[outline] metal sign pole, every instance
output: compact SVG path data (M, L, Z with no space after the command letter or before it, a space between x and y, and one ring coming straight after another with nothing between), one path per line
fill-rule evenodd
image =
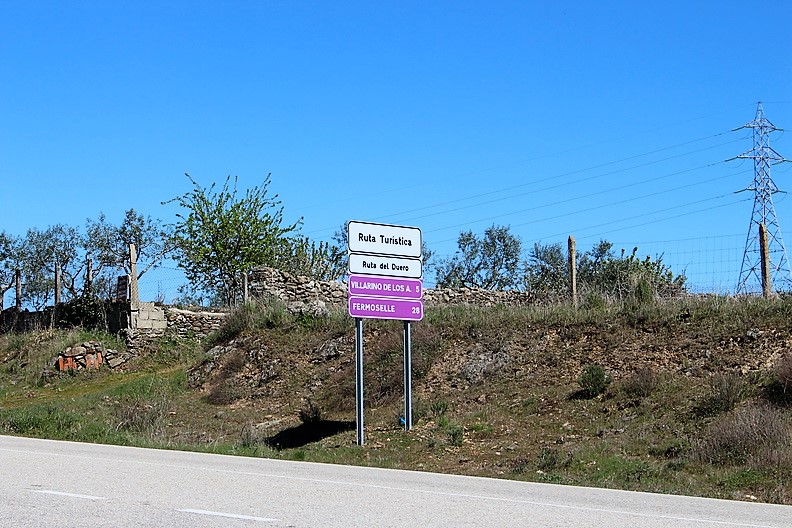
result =
M356 418L357 446L364 446L363 399L363 318L355 318L356 330Z
M408 431L412 429L412 396L411 353L411 326L410 321L404 321L404 380L405 402L404 416L405 424L405 430Z

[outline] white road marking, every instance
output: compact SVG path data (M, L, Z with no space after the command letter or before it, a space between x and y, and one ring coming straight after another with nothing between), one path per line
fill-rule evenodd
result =
M188 513L211 516L245 520L249 520L261 522L277 522L277 519L259 517L236 514L217 512L193 509L180 509L176 511Z
M327 479L322 479L231 469L212 468L200 466L194 467L181 464L150 462L115 458L111 456L100 456L101 460L157 467L167 467L221 473L263 477L297 481L344 485L361 488L380 489L479 500L524 504L582 511L623 515L644 518L662 519L676 521L695 522L720 526L730 526L746 528L779 528L775 525L753 524L696 517L685 517L661 514L649 514L633 511L570 505L550 502L481 495L448 492L424 489L405 488ZM7 448L0 448L0 452L4 451L34 454L39 456L43 454L81 459L86 458L96 459L98 457L78 454L57 454L23 449ZM136 449L127 447L119 446L125 449ZM276 520L267 520L271 522Z
M28 490L34 493L54 495L75 498L91 500L107 500L107 497L103 497L87 495L71 493L51 490Z

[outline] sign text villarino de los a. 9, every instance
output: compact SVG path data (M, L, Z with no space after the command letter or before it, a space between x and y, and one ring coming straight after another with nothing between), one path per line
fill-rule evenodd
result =
M422 241L420 228L352 221L348 223L349 276L349 313L352 317L409 320L419 320L423 319L422 286L421 279L422 273Z

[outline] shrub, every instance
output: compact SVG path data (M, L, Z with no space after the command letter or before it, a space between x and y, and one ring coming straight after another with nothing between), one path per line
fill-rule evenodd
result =
M464 430L462 426L457 424L449 424L446 428L446 432L448 439L449 444L453 446L460 446L463 444L464 436Z
M623 382L621 387L623 392L629 397L634 398L644 398L649 396L656 388L659 382L657 373L649 366L639 368L633 371L627 379Z
M449 407L448 401L444 400L436 400L431 402L429 406L429 412L433 418L438 418L441 416L445 415Z
M558 450L547 447L543 447L537 458L536 465L540 471L551 471L555 469L568 467L572 460L571 452L565 455Z
M704 416L710 416L732 410L737 404L745 399L748 393L748 386L743 378L733 373L727 374L716 374L709 379L710 393L699 404L696 409L698 414Z
M787 353L779 362L776 368L776 375L778 380L785 395L792 393L792 353Z
M697 454L700 459L707 462L725 464L743 464L749 461L762 466L775 466L779 461L792 459L792 455L789 451L790 431L788 420L780 411L767 405L752 405L729 413L710 424L698 446Z
M610 377L602 366L594 364L584 366L584 371L578 379L578 383L581 388L581 392L584 397L593 398L605 392L611 381Z
M300 419L302 423L307 424L316 423L322 420L322 413L320 408L313 401L309 400L306 405L306 406L300 409L298 414Z

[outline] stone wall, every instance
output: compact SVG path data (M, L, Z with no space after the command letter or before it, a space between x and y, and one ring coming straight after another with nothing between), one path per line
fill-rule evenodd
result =
M228 313L224 312L193 311L171 307L165 307L165 316L167 320L167 327L177 335L181 337L192 337L201 338L220 328Z
M260 268L252 271L249 286L251 295L260 298L272 296L287 303L304 303L309 304L319 302L336 306L345 306L347 301L347 283L335 281L319 281L270 268ZM462 288L458 289L438 288L438 289L424 289L424 303L429 306L460 305L494 306L498 305L517 306L533 304L536 299L531 293L520 291L495 291L476 288Z

